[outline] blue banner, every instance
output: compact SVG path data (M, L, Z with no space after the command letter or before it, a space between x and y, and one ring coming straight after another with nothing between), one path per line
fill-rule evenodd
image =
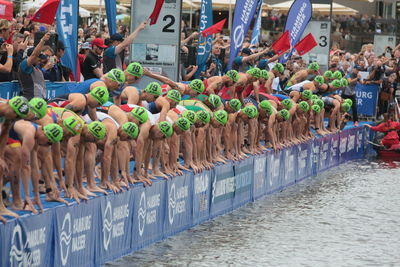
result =
M331 142L331 138L328 136L326 136L319 139L321 140L320 144L320 148L319 155L320 153L319 160L319 166L318 171L324 171L328 169L329 167L331 153L330 152Z
M166 191L167 187L167 181L165 180L155 181L151 187L143 187L139 185L135 186L133 192L133 214L132 241L131 246L133 250L136 250L160 240L164 237L164 223L166 211L165 208L165 204L167 201Z
M311 142L313 141L308 141L310 142L299 144L301 145L296 146L298 158L298 170L296 183L308 177L312 174L312 147Z
M96 266L95 248L100 245L99 240L99 234L101 233L102 225L99 218L100 212L100 198L94 198L88 202L66 207L58 207L54 210L55 214L54 253L50 254L54 257L55 266Z
M363 85L358 83L356 86L356 90L357 110L358 114L374 117L376 115L376 111L378 98L379 86L377 85Z
M231 69L234 60L238 54L241 49L246 35L248 31L258 5L258 0L237 0L234 12L234 16L232 29L231 34L230 56L229 60L228 69Z
M114 194L106 198L102 198L100 204L100 210L101 214L100 219L100 224L101 229L96 248L96 260L100 263L106 262L112 260L116 257L120 257L131 251L132 230L134 218L133 213L133 198L132 194L133 190L130 190L123 194Z
M254 166L254 162L253 157L251 157L244 160L235 163L234 167L235 181L235 193L233 205L234 209L247 203L252 200L252 186Z
M282 185L283 187L287 187L293 185L298 177L298 172L295 170L298 170L298 152L295 146L290 146L292 147L287 148L281 153L281 157L283 161L284 168L283 173Z
M261 197L266 194L266 176L267 162L267 158L265 154L257 156L254 159L254 171L253 192L253 201ZM268 151L267 153L273 153L272 151Z
M105 0L105 4L107 19L107 23L109 31L110 37L113 33L114 35L117 31L117 25L116 21L117 11L116 4L116 0Z
M212 45L212 39L213 41L212 35L204 38L201 34L202 31L212 26L213 25L212 4L212 0L202 0L201 3L200 15L199 30L199 38L198 42L199 42L197 50L197 58L196 62L198 67L196 74L197 79L200 75L200 73L206 71L206 63L209 57L211 51Z
M310 0L295 0L289 10L284 32L289 31L290 39L290 43L292 48L297 44L303 34L306 27L312 16L312 5ZM290 57L293 51L290 51L280 58L280 63L285 63Z
M254 46L258 46L260 38L261 32L261 26L262 8L262 1L259 1L259 3L256 20L253 28L251 40L251 45Z
M281 189L282 183L281 170L284 166L281 161L281 157L282 151L274 151L272 152L267 154L267 184L266 193L268 194L272 194L272 193L277 191Z
M167 182L167 201L164 203L166 212L166 217L164 221L164 233L167 235L171 235L181 231L187 229L191 226L193 213L192 214L193 198L193 176L191 173L187 173L181 176L175 177Z
M71 69L75 79L76 80L79 74L77 72L77 66L78 58L77 60L78 50L78 33L77 35L78 28L78 24L79 0L64 0L60 2L60 4L57 13L57 18L56 22L58 37L60 41L62 41L65 47L65 53L61 60L62 64L67 67Z
M214 175L212 183L212 189L210 207L210 217L212 218L232 210L233 208L233 201L235 194L235 181L234 172L232 164L228 164L215 167Z
M212 182L213 174L213 170L205 171L199 174L194 175L194 179L193 212L193 224L198 224L205 221L209 219L210 213L211 191Z

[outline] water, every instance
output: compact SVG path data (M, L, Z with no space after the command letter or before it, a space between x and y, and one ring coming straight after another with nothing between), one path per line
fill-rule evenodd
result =
M208 222L111 263L105 266L290 266L400 266L400 163L389 164L381 162L358 161L339 167L272 196L261 199L229 214Z

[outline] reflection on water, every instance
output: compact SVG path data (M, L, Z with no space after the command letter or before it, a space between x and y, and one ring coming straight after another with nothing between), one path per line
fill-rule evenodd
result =
M339 167L272 196L259 200L229 214L208 222L107 265L108 266L158 266L162 265L175 266L305 266L400 266L400 163L391 163L364 161L357 161Z

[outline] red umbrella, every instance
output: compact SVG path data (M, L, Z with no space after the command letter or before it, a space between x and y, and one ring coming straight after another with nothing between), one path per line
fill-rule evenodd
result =
M49 0L44 3L40 9L36 12L31 20L37 22L44 23L49 25L53 25L57 11L60 1L61 0Z
M13 4L14 3L3 0L0 0L0 19L5 19L11 21L13 18Z

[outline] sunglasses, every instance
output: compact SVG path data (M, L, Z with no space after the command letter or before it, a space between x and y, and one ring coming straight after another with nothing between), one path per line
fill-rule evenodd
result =
M45 54L40 54L38 57L41 59L47 59L49 56Z

